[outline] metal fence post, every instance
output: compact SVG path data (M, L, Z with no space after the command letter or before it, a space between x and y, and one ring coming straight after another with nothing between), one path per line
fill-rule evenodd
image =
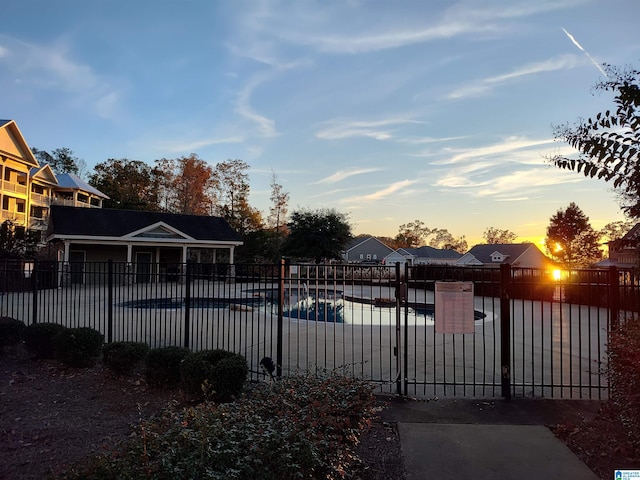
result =
M619 273L617 267L611 266L609 269L609 301L610 323L610 328L613 332L618 329L620 325L620 296Z
M38 283L37 279L38 271L38 264L35 260L33 264L33 269L31 273L32 293L32 324L37 324L38 306Z
M503 263L500 267L500 323L501 365L501 396L507 400L511 400L511 330L510 307L510 298L511 266Z
M283 348L283 321L285 290L284 286L285 270L285 259L280 259L280 266L278 276L278 298L277 321L276 355L276 377L282 377Z
M113 339L113 291L114 287L113 276L113 260L109 258L108 263L108 282L107 301L107 343L112 343Z
M185 294L184 303L185 307L184 322L184 334L183 345L185 348L189 348L190 342L190 322L191 292L191 263L188 259L185 264Z
M403 293L405 286L401 273L400 263L396 262L395 266L396 280L396 320L394 353L396 357L396 366L397 378L396 380L397 394L402 396L402 363L400 343L401 339L401 321L402 305Z
M404 327L404 339L402 353L403 351L404 363L403 375L404 379L404 394L407 395L408 393L408 361L409 363L408 353L409 349L406 347L409 343L409 333L408 310L409 309L408 302L408 288L409 270L409 266L406 262L404 266L405 274L405 279L407 279L407 284L405 285L404 296L404 307L403 311Z

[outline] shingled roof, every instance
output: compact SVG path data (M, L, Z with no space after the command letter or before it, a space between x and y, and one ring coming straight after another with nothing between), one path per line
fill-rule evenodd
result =
M230 242L241 243L241 238L223 218L216 217L176 214L157 212L117 209L85 208L53 205L51 209L48 235L63 236L108 237L123 237L157 224L162 223L189 236L194 240Z

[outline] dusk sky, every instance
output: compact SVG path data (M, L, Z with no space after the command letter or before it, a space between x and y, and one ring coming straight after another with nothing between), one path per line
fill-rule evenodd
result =
M152 165L159 158L176 158L194 153L211 164L238 158L250 164L251 205L268 214L271 173L290 195L290 211L301 208L334 208L349 215L355 233L396 236L399 225L418 219L430 227L446 228L456 237L465 235L470 246L480 242L487 226L513 230L520 241L541 239L553 213L575 201L597 229L623 217L608 184L551 167L546 159L556 154L572 155L570 147L553 139L553 125L572 123L613 107L612 96L592 89L603 78L602 63L640 67L639 0L370 1L128 0L25 0L3 4L0 37L0 118L15 120L29 145L47 151L66 146L91 167L110 158L140 160Z

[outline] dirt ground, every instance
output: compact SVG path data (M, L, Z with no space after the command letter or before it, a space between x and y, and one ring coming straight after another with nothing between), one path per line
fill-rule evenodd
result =
M5 348L0 355L0 480L41 480L64 470L67 466L88 456L107 451L119 441L127 437L140 419L156 414L171 400L186 401L179 393L149 388L142 377L118 378L100 364L88 369L68 368L54 361L31 359L22 346ZM362 480L404 479L400 445L396 425L378 420L361 440L360 455L364 462L361 476Z

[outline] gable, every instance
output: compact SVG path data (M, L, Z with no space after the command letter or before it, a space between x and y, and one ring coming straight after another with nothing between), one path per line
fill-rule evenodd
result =
M0 155L8 157L34 167L39 167L39 164L28 146L16 124L12 121L6 121L0 128Z
M49 164L45 164L44 166L38 169L33 167L32 171L31 176L33 180L53 185L57 185L57 179L51 168Z
M163 222L160 222L145 228L134 232L124 237L131 238L167 239L175 239L179 240L192 239L191 237L171 227Z

